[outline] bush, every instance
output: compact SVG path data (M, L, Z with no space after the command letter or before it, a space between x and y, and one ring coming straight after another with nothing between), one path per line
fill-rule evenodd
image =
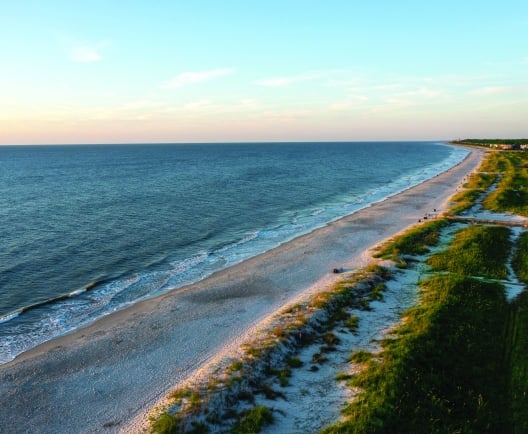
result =
M354 332L356 332L359 326L359 317L355 315L350 317L345 321L344 325L351 331Z
M288 356L286 360L287 365L292 368L297 368L302 367L303 363L298 357L290 356Z
M259 433L262 428L267 425L271 424L273 421L273 415L270 409L262 405L258 405L246 413L242 419L238 420L233 429L231 434L255 434Z
M175 434L179 432L178 426L179 424L179 419L176 417L166 412L164 412L158 417L156 419L152 424L153 431L158 434Z

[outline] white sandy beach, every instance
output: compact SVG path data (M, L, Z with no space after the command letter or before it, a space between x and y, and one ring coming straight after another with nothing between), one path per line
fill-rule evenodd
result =
M140 429L146 412L176 385L188 379L218 356L237 349L263 321L283 306L300 295L323 289L339 277L330 272L335 268L354 269L366 265L369 248L414 224L433 209L441 212L466 175L477 168L483 155L483 151L473 150L461 164L422 184L249 260L217 273L207 279L108 316L90 326L37 347L0 368L0 432L128 432Z

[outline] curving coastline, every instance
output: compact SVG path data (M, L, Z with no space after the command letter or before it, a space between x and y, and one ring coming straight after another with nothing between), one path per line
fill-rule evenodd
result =
M249 260L218 273L205 280L106 317L91 326L38 347L0 368L1 387L0 429L39 432L68 431L86 432L126 430L130 420L143 414L174 385L185 380L220 353L236 349L253 328L284 304L305 292L321 290L336 278L328 271L335 267L354 268L364 265L367 259L366 249L415 223L423 214L435 208L440 210L467 173L478 167L482 153L474 150L461 164L422 184Z

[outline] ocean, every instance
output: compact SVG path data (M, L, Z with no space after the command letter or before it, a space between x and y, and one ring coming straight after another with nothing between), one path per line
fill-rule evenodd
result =
M455 165L468 154L464 149L431 142L352 142L348 143L252 143L28 146L0 146L0 363L6 363L25 351L136 302L205 278L214 272L249 258L422 182Z

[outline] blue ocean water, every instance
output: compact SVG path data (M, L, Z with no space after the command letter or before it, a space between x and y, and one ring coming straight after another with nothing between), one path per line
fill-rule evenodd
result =
M436 143L403 142L321 143L129 145L0 146L0 363L5 363L28 349L137 301L204 278L214 272L277 246L282 243L428 179L461 161L468 151Z

